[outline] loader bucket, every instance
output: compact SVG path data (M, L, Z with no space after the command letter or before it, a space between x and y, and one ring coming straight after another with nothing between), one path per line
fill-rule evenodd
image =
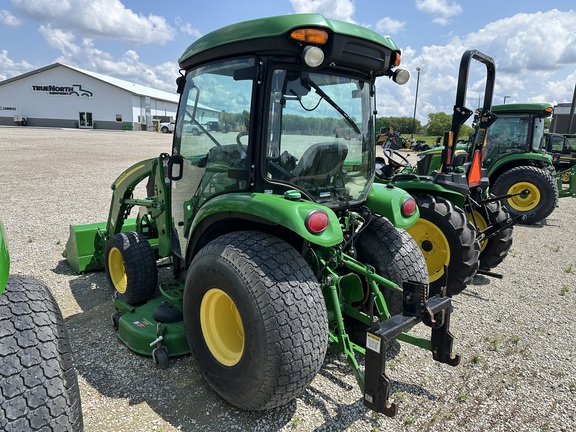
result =
M103 257L105 241L106 222L81 225L70 225L70 234L63 255L73 270L79 274L85 271L98 270L104 268ZM126 219L121 231L134 231L136 228L136 219Z

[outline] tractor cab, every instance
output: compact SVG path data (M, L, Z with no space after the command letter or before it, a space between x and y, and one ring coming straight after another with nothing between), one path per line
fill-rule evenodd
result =
M492 112L498 116L498 121L489 129L487 137L486 154L484 162L484 167L489 167L502 158L509 155L530 153L545 154L545 150L542 147L544 132L544 123L546 118L551 116L553 109L551 105L546 103L528 104L518 103L514 104L496 105L492 106Z

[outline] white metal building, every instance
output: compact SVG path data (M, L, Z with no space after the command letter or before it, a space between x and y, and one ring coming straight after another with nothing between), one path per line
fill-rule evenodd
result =
M25 117L29 126L139 130L153 130L158 121L170 121L176 117L179 94L159 90L111 77L58 63L50 65L0 82L0 125L14 125L16 120ZM218 115L214 113L217 120Z

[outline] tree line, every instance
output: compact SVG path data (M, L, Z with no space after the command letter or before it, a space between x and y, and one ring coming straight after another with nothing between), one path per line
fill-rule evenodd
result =
M428 122L425 126L421 124L420 120L405 116L395 117L379 117L376 121L376 133L379 133L382 128L387 131L391 129L402 135L411 135L413 132L415 135L442 136L444 132L450 130L452 119L451 115L442 112L428 114ZM340 129L344 128L346 124L343 119L333 118L307 118L296 115L285 115L283 118L283 127L293 133L298 133L308 135L326 135L334 133ZM233 129L242 129L248 127L249 119L249 114L246 110L241 113L230 113L224 112L220 113L220 124L233 125ZM462 125L459 136L460 139L467 139L472 129L469 125Z
M392 129L402 135L410 135L414 133L416 135L439 136L443 136L444 132L451 130L452 116L444 112L428 113L428 124L422 125L420 121L411 117L404 116L398 117L381 117L377 118L376 126L376 130L380 131L382 127L386 130ZM467 139L473 128L467 125L462 125L459 136L460 139Z

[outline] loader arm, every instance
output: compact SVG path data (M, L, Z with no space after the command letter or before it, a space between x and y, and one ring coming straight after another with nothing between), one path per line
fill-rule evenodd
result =
M104 249L107 240L115 234L125 231L136 231L142 233L156 248L158 255L164 257L171 253L170 236L167 222L170 214L168 181L164 174L169 155L162 154L157 158L148 159L135 164L123 172L113 183L111 187L113 191L111 204L107 221L81 225L71 225L69 238L63 255L76 273L102 269ZM147 192L145 199L134 199L132 195L134 190L142 181L151 176L153 189ZM136 218L128 218L131 210L136 205L146 210Z
M168 218L170 205L169 184L169 180L165 175L165 169L168 164L169 155L164 153L157 158L152 158L136 163L123 172L113 183L111 187L113 191L109 213L103 240L105 241L121 231L125 221L128 217L131 209L135 206L143 207L147 209L148 222L154 222L158 233L158 255L167 256L171 252ZM147 199L133 199L133 190L145 179L151 177L153 182L153 190L147 191ZM141 232L140 219L137 223L137 231Z

